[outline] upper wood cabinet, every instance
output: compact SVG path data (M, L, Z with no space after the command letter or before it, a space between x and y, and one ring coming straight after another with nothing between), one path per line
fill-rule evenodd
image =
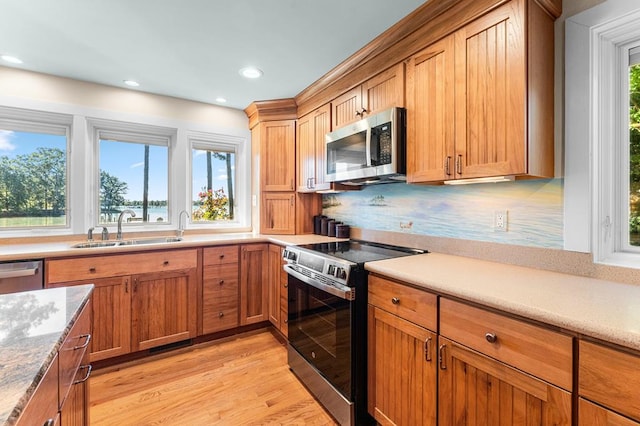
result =
M296 154L297 160L297 192L311 192L329 189L330 183L325 183L326 163L326 147L325 136L331 129L331 106L327 104L304 116L298 119L297 126Z
M262 196L261 217L261 233L266 234L273 234L292 235L296 233L295 227L296 225L296 192L263 192Z
M375 76L356 87L334 99L331 103L332 128L336 129L359 120L365 116L378 112L391 107L405 107L405 78L404 63L400 63Z
M270 121L260 123L260 142L261 148L260 152L261 162L261 187L262 191L295 191L295 120L281 120L279 121Z
M446 180L510 175L553 176L553 18L545 12L537 2L530 0L513 0L463 27L458 31L412 56L407 62L408 144L408 182L434 182Z

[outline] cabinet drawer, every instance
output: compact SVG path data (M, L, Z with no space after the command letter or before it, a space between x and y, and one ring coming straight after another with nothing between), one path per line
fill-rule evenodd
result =
M85 353L89 349L89 345L91 340L91 325L90 318L91 307L89 302L83 309L65 339L59 350L59 406L62 406L73 383L76 378L76 374Z
M414 323L422 326L431 330L437 330L437 296L431 293L376 276L369 275L369 303L403 318Z
M462 304L441 297L440 304L440 334L448 338L535 376L568 390L572 390L572 337L496 313Z
M239 247L236 245L228 245L226 246L221 246L205 248L203 251L203 265L215 265L233 263L237 263L239 259Z
M640 421L640 368L640 356L630 354L589 342L580 341L579 348L579 395L592 401L610 408L620 413Z
M155 251L145 253L113 255L108 256L82 257L69 259L51 260L46 261L46 269L47 283L87 280L98 278L112 277L135 274L193 268L197 268L197 249L185 250Z
M205 277L203 280L203 300L202 304L203 316L202 324L203 328L203 333L206 334L237 327L239 322L238 314L239 300L239 293L238 270L237 265L232 264L218 267L205 267ZM217 274L211 273L211 269L217 270ZM226 273L220 273L220 270L226 270Z

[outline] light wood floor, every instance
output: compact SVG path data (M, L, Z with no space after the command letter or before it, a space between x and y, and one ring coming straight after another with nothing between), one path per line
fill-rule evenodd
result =
M211 342L180 350L170 355L165 354L95 372L90 381L91 411L91 425L191 425L336 425L331 418L288 369L286 358L286 349L267 329L215 342Z

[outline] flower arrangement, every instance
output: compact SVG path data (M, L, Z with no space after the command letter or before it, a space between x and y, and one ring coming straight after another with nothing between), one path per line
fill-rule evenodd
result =
M215 190L210 189L206 190L204 189L198 193L200 206L197 210L193 212L193 220L204 220L209 221L230 219L229 210L228 211L229 199L222 188Z

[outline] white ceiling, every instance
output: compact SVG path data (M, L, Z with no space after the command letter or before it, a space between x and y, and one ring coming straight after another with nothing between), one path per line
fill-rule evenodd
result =
M56 0L1 0L0 53L19 57L25 62L20 65L0 64L35 71L114 86L123 86L123 79L139 80L141 86L137 90L211 103L219 96L227 99L226 107L245 109L252 101L293 97L309 85L419 6L423 0ZM264 76L257 80L246 80L238 74L239 68L255 65L264 71Z

